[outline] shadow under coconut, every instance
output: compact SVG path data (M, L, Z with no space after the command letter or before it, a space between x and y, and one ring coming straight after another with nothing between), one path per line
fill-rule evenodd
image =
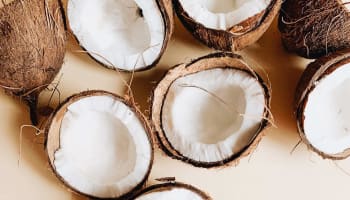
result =
M287 52L282 45L280 38L280 34L277 28L277 20L275 20L271 27L258 42L258 43L248 48L241 53L246 59L259 73L266 81L266 75L261 69L263 66L268 75L272 85L272 102L271 104L276 126L283 131L277 131L280 133L285 133L284 136L280 135L275 135L271 138L276 140L284 146L288 148L292 145L291 141L299 140L299 137L297 133L296 121L294 115L294 99L296 87L303 71L311 60L304 59ZM262 52L269 52L270 56L266 56L266 53L262 54Z

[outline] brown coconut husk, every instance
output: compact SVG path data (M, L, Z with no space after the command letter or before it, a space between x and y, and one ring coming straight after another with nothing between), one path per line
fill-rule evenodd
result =
M117 68L113 69L122 72L140 72L148 70L156 66L159 62L163 54L164 54L169 42L170 42L175 26L174 17L173 6L171 0L156 0L156 2L161 13L163 18L164 24L165 35L164 38L164 42L160 52L156 60L151 64L142 68L130 70L130 71L122 69L119 69L118 66L113 66ZM111 70L110 66L108 66L95 58L92 56L97 56L103 59L108 62L108 60L104 59L105 58L101 55L95 54L97 53L87 51L85 47L84 46L80 44L78 39L72 30L69 28L73 36L85 53L87 53L89 56L91 58L98 63L103 66Z
M189 190L197 194L204 200L212 200L212 199L209 195L195 187L194 186L174 181L175 182L169 182L153 185L149 187L148 187L141 191L133 198L131 199L136 199L141 196L150 193L161 192L170 190L175 189L184 189Z
M350 62L350 50L343 50L345 51L340 51L321 58L308 65L301 78L299 82L296 90L295 103L295 113L299 134L302 140L307 146L311 150L315 152L325 159L339 160L344 159L350 156L350 148L341 153L332 155L324 153L316 148L310 143L306 137L304 130L304 119L305 121L304 112L308 99L309 95L317 85L318 81L319 81L337 69Z
M283 44L288 51L296 53L301 56L307 58L318 58L327 54L350 47L350 16L349 12L343 3L339 0L287 0L283 3L279 19L279 29L281 33Z
M15 0L10 3L0 6L0 86L5 90L7 94L17 97L23 100L28 104L32 121L35 126L38 122L36 109L39 93L47 87L55 78L62 66L65 52L66 31L61 2L58 0Z
M151 160L148 171L142 181L133 188L133 189L122 196L115 199L130 199L131 196L133 196L140 190L144 187L148 178L153 164L154 156L154 150L153 143L152 130L150 124L138 108L134 106L134 104L115 94L109 92L98 90L92 90L79 93L70 97L57 108L55 112L51 115L45 128L46 141L45 142L45 147L51 169L58 179L70 190L78 194L88 197L92 199L100 199L90 195L82 193L78 189L73 187L60 176L56 171L54 163L55 159L55 153L60 147L60 131L61 123L69 105L83 98L94 96L109 96L114 98L117 100L122 102L131 108L131 109L138 117L141 122L142 122L147 133L147 135L151 145Z
M220 52L208 55L197 59L187 64L180 64L171 69L159 83L153 92L151 109L151 117L158 140L159 146L167 155L174 159L180 160L196 167L209 168L218 168L238 164L241 158L248 156L251 152L255 150L261 140L266 133L266 129L271 125L271 119L272 117L270 109L271 95L270 97L271 92L269 88L260 76L247 65L241 56L231 53ZM265 110L264 115L262 118L261 125L255 136L248 145L239 152L224 160L217 162L200 162L186 157L173 147L173 146L169 141L164 131L161 118L164 101L170 87L175 80L184 76L207 70L214 69L216 68L242 70L258 80L265 92Z
M192 35L198 40L207 46L218 50L225 51L237 51L241 50L250 45L254 43L263 35L270 25L277 14L281 6L282 0L273 0L266 10L224 31L207 28L202 24L197 22L189 16L189 15L183 8L179 0L174 0L174 7L177 15L183 24Z

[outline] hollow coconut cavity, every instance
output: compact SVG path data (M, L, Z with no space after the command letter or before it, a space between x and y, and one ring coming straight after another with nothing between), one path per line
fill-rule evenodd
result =
M172 157L199 167L215 167L220 166L246 155L255 147L262 137L262 132L268 126L270 96L269 91L261 78L247 66L240 56L228 53L219 53L200 58L189 64L183 64L169 71L154 91L152 110L152 119L160 140L161 146L166 153Z
M181 183L163 183L165 184L160 184L152 186L148 188L147 188L138 195L136 196L135 200L189 200L211 200L211 199L208 195L196 188L192 186Z
M149 174L153 159L153 154L152 141L149 135L150 131L147 124L136 109L128 104L119 97L113 94L101 91L89 91L74 96L68 99L58 110L52 118L50 124L47 129L47 151L50 163L54 171L62 182L66 184L71 189L81 194L95 198L123 198L132 194L142 187Z
M336 159L344 159L350 155L350 129L349 125L350 115L350 107L349 105L350 97L349 93L350 89L350 55L349 51L346 52L342 51L322 58L309 65L307 69L304 73L298 87L297 92L296 105L297 121L301 137L308 147L325 158Z
M349 0L286 0L283 4L279 19L279 29L281 33L283 44L288 51L296 53L301 56L308 58L318 58L329 54L336 51L346 49L350 47L350 39L348 36L350 33L350 16L349 14L350 4Z
M67 10L70 27L82 47L96 60L109 68L118 69L129 71L136 71L146 69L156 64L165 50L167 44L173 29L173 18L171 1L165 0L88 0L69 0Z
M174 0L175 9L180 19L187 29L199 40L208 46L219 50L234 51L240 50L257 41L271 24L281 5L281 0L225 0L221 1L211 0Z
M66 30L63 15L63 9L59 0L45 0L45 4L42 0L7 0L0 2L0 88L4 89L6 93L12 96L18 97L26 102L30 108L31 119L34 125L38 123L37 116L37 101L40 92L49 86L59 72L63 63L65 51Z

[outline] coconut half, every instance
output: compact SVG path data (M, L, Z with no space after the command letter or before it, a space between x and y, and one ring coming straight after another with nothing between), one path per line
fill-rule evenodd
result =
M200 41L211 48L227 51L236 51L241 50L257 41L269 27L281 6L281 0L223 0L219 1L215 0L174 0L175 11L186 28Z
M122 198L131 195L136 191L141 188L149 175L153 160L153 149L149 126L137 109L127 103L121 98L113 94L102 91L88 91L71 97L55 112L47 129L47 141L46 148L51 166L56 174L62 182L74 191L87 196L95 198Z
M63 8L59 0L14 0L10 1L3 1L0 4L0 87L5 89L6 93L19 98L27 103L30 108L31 120L34 125L38 124L37 115L37 104L39 93L45 89L54 79L60 70L64 60L65 50L66 30L63 15Z
M173 17L171 1L167 0L77 0L69 0L67 10L70 27L82 47L96 60L109 68L130 71L137 71L146 69L152 67L157 63L164 52L173 30Z
M135 200L211 200L211 198L206 194L202 191L190 185L179 183L173 182L175 183L169 182L171 183L167 183L155 185L152 186L147 188L138 195L136 196Z
M199 167L217 167L238 159L248 154L258 143L262 137L264 129L268 126L270 99L270 93L263 80L237 55L229 53L216 53L198 59L188 64L182 64L169 71L154 91L152 107L152 118L162 149L170 156Z
M350 20L349 9L350 7L349 0L286 0L283 4L279 19L279 28L281 33L283 44L288 51L296 53L301 56L308 58L318 58L336 51L348 48L350 47Z
M324 158L335 159L346 159L350 154L350 108L349 104L350 100L350 51L344 51L335 53L326 57L322 57L309 65L303 75L299 83L296 94L296 113L299 132L302 139L310 149L316 152Z

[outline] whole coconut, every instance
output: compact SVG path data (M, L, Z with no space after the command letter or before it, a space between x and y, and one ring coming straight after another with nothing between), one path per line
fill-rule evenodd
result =
M296 53L301 56L308 58L317 58L339 50L349 48L350 46L350 14L348 9L350 5L344 0L287 0L283 3L279 21L279 28L281 32L283 43L287 50Z
M6 4L3 0L0 4L0 86L5 89L7 94L17 97L26 102L30 108L31 119L35 126L37 123L36 111L38 95L44 89L52 82L62 66L65 52L65 42L66 38L65 31L66 30L64 20L62 6L60 0L16 0Z

